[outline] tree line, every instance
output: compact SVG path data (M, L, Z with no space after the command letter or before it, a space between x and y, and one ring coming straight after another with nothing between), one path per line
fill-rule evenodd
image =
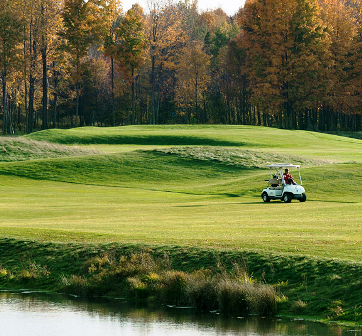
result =
M235 15L230 18L221 9L199 12L196 1L167 2L160 0L152 0L145 11L138 3L124 13L120 0L0 0L0 50L2 134L10 134L54 127L74 127L86 125L112 126L134 124L197 123L251 124L293 129L361 131L362 69L362 33L360 0L247 0Z

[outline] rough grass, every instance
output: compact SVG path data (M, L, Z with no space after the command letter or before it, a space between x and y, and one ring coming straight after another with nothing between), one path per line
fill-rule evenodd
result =
M72 147L43 141L39 141L23 138L25 137L0 137L0 162L8 162L29 160L51 158L75 156L86 155L97 153L96 151L73 146Z
M304 157L300 157L296 155L290 155L253 150L249 150L237 148L222 147L198 146L191 147L187 146L182 147L160 148L152 150L153 152L168 155L172 155L188 159L212 162L234 166L249 168L265 168L265 165L275 163L287 163L291 162L294 164L300 164L305 167L325 165L332 163L329 161L314 159L309 159Z
M181 306L190 305L202 311L216 310L229 314L238 315L257 314L263 316L275 314L278 298L276 291L272 286L255 282L245 272L241 272L237 269L231 272L220 270L214 272L210 270L202 269L187 272L171 269L168 257L155 258L148 252L143 251L129 256L122 254L119 258L112 254L105 254L95 257L86 261L83 267L83 274L79 275L63 276L61 282L62 291L78 295L109 295L132 299L150 300L164 304Z
M360 294L362 265L357 263L342 263L337 261L303 257L265 254L248 251L238 252L215 248L209 249L180 246L161 246L145 250L145 245L110 244L104 245L39 243L35 241L22 241L10 239L0 239L0 248L2 252L0 259L0 285L9 288L34 288L48 290L56 290L84 296L103 295L121 298L137 297L138 299L175 305L191 305L203 310L215 309L237 316L253 313L264 315L269 314L277 309L277 313L300 315L332 321L361 323L362 308L359 301ZM271 285L263 286L266 282Z

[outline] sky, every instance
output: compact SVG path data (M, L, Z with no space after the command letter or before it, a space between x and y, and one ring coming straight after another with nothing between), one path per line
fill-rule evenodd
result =
M199 11L203 11L216 9L220 7L225 11L225 13L231 16L235 14L239 8L244 6L245 0L198 0L198 5ZM135 3L139 3L143 8L146 12L148 7L147 4L147 0L123 0L122 2L123 6L123 10L126 11Z

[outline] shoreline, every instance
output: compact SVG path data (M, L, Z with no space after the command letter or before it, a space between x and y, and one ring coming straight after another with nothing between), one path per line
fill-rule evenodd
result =
M244 272L248 282L272 286L278 297L275 311L272 315L300 317L306 320L350 326L362 325L362 305L360 301L362 264L332 260L324 260L308 257L275 255L246 251L239 252L214 249L201 249L178 246L123 245L118 243L92 245L84 244L42 242L7 238L0 238L0 290L17 290L26 288L30 290L56 292L60 290L66 294L76 294L91 299L98 296L114 300L119 293L105 292L110 289L114 280L109 269L101 265L104 257L117 259L145 252L158 260L167 260L178 282L173 282L167 294L177 302L178 298L175 293L182 294L181 284L185 277L196 272L212 277L221 269L226 272L232 272L237 267ZM135 301L156 302L159 298L149 286L157 283L157 274L145 280L132 275L128 279L133 279ZM63 287L66 280L78 278L78 282L69 287ZM113 275L120 281L118 273ZM80 282L87 278L89 282ZM143 284L149 285L145 290ZM203 304L199 308L205 308ZM141 283L136 282L141 279Z

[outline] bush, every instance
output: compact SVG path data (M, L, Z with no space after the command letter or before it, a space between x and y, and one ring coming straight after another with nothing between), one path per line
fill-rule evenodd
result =
M229 314L235 314L243 316L247 315L251 311L250 302L250 295L249 293L251 289L252 285L248 284L244 284L236 281L232 281L229 279L223 279L219 284L218 293L218 297L219 309L223 312Z
M258 283L245 272L240 270L236 264L233 272L212 273L209 269L202 269L189 273L168 269L169 261L155 260L149 252L142 252L128 256L120 256L118 263L107 255L92 258L83 265L82 270L85 275L66 277L62 277L62 287L66 292L84 296L93 295L106 295L110 292L137 300L157 300L161 303L177 305L189 304L201 311L219 310L224 313L238 315L245 315L252 313L265 316L274 314L276 310L276 302L277 296L274 287Z
M63 276L61 279L62 288L66 293L73 294L85 297L89 295L90 290L90 286L86 278L82 276L71 275L70 277Z
M261 284L257 284L254 286L250 286L249 299L251 303L252 311L256 314L262 316L269 316L275 314L277 306L276 304L277 300L277 296L275 291L273 287L269 285Z
M8 275L8 271L4 268L0 266L0 278L6 277Z
M189 299L191 304L199 310L206 311L214 310L218 308L217 297L217 282L213 278L210 271L202 269L194 272L188 277L187 295Z
M47 270L47 266L42 266L38 264L35 262L29 262L29 264L25 266L25 268L21 270L17 277L18 280L22 281L26 281L38 279L47 278L50 274L51 273Z
M165 271L162 276L162 296L161 294L162 301L168 304L173 304L177 305L179 304L183 304L187 302L186 293L186 288L188 279L187 278L187 274L183 272L179 271Z

